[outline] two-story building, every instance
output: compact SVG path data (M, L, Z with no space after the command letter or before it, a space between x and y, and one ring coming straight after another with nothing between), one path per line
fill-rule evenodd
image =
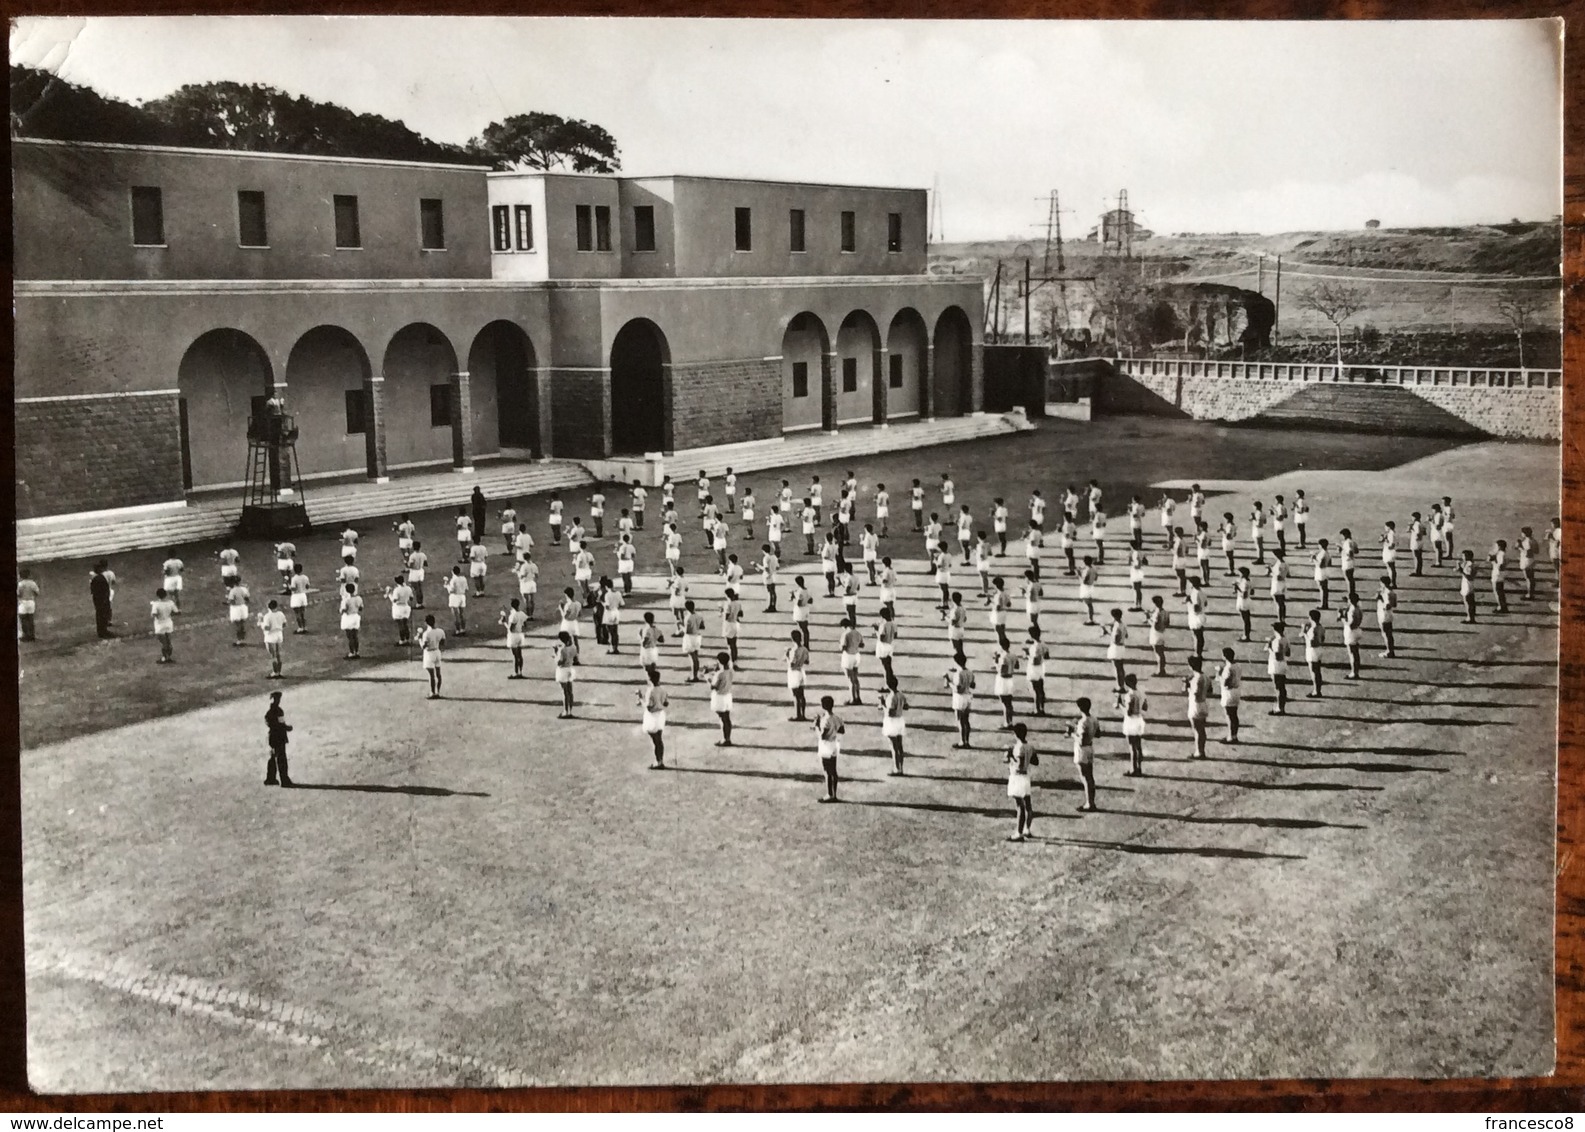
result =
M549 455L587 459L698 448L783 435L977 411L981 404L980 281L928 277L924 191L704 178L491 172L479 167L82 143L18 141L13 144L18 513L21 518L182 502L188 492L237 486L245 476L247 416L264 397L281 396L299 423L298 458L307 477L361 475L381 480L397 469Z

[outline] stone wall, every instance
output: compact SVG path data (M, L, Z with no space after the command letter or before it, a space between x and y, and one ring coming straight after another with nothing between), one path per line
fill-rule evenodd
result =
M17 519L183 501L178 400L174 391L144 395L19 401L15 406L17 486Z
M552 368L549 372L551 400L551 449L556 456L569 457L602 458L611 453L611 433L609 419L610 371Z
M782 380L779 360L754 358L704 362L675 362L671 365L673 450L679 450L740 442L777 436L782 432Z
M1409 387L1411 392L1496 437L1507 439L1536 439L1560 441L1562 429L1562 389L1526 388Z
M1329 390L1349 394L1350 403L1369 397L1380 399L1384 415L1401 412L1397 405L1411 397L1427 403L1423 421L1435 421L1435 408L1484 433L1501 438L1557 441L1561 436L1561 388L1472 385L1448 385L1278 380L1239 376L1209 376L1167 373L1122 373L1115 367L1097 382L1094 404L1097 415L1165 415L1207 420L1244 421L1270 413L1274 423L1283 417L1281 405L1302 393L1310 399ZM1306 417L1306 424L1325 428L1324 413ZM1339 415L1338 427L1357 428L1357 422Z

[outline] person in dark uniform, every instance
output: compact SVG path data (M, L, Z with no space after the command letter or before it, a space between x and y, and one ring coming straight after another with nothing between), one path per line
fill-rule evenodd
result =
M112 639L115 635L110 628L112 617L111 588L110 582L105 573L109 563L100 559L92 568L90 580L90 593L94 608L97 636L102 639Z
M473 489L470 499L471 513L477 540L483 542L486 520L487 500L480 487L476 484Z
M289 776L287 757L288 734L293 728L284 720L284 712L280 704L282 693L272 692L270 706L265 715L265 720L268 730L268 740L271 752L267 767L267 776L263 784L290 787L294 785Z

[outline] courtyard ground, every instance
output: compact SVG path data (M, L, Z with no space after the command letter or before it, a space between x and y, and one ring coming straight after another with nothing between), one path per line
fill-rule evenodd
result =
M1101 813L1082 816L1060 717L1035 721L1037 841L1015 846L988 676L992 638L976 608L969 644L982 675L975 750L957 751L940 679L948 654L911 533L887 547L906 564L899 670L912 703L909 778L892 780L873 707L845 709L844 805L821 806L812 736L789 715L780 659L789 616L761 614L762 589L750 583L735 748L714 748L715 718L667 645L670 772L650 773L635 702L637 659L585 649L578 719L560 722L544 644L531 649L530 682L512 682L498 630L448 654L446 700L426 701L422 671L386 641L378 601L363 664L341 661L330 609L316 606L317 635L287 640L295 790L264 789L262 649L230 649L218 616L178 634L179 665L156 670L146 636L96 643L83 598L61 608L23 655L24 841L31 1079L42 1090L837 1080L1540 1074L1551 1068L1556 605L1549 583L1541 600L1461 626L1452 570L1404 580L1399 659L1381 660L1372 632L1364 682L1344 683L1334 642L1327 699L1295 698L1288 719L1272 719L1257 645L1238 645L1247 681L1244 742L1192 763L1180 689L1187 632L1175 629L1169 679L1148 678L1141 631L1130 662L1152 699L1146 779L1126 779L1103 653L1064 578L1050 586L1053 708L1088 693L1109 725L1098 752ZM1021 517L1027 492L1100 477L1112 507L1155 483L1214 480L1213 513L1305 487L1317 537L1349 524L1368 546L1381 521L1454 495L1461 542L1477 550L1557 513L1557 449L1219 428L1190 422L1116 419L855 464L866 485L883 478L901 504L908 480L951 468L978 514L1000 493ZM838 602L817 602L815 688L842 697L833 657ZM1215 578L1208 656L1236 641L1227 585ZM368 523L363 555L395 564L387 523ZM80 585L80 563L45 568L46 596ZM1099 606L1127 605L1123 574L1110 567ZM162 555L117 560L125 588ZM309 572L329 573L333 542L313 539ZM1294 609L1307 608L1308 570L1295 567ZM714 635L718 582L699 584ZM1171 592L1157 557L1147 591ZM864 690L871 701L880 670L868 658ZM209 566L193 589L217 599ZM817 468L832 494L843 467ZM779 473L753 475L763 500ZM419 520L435 543L445 516Z

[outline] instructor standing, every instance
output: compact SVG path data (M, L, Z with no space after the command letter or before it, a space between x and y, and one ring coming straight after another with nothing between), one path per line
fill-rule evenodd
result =
M268 740L271 754L267 766L267 776L263 784L290 787L294 785L288 774L287 752L288 734L293 728L284 720L284 712L280 704L282 693L274 691L271 695L271 704L264 717L268 730Z

